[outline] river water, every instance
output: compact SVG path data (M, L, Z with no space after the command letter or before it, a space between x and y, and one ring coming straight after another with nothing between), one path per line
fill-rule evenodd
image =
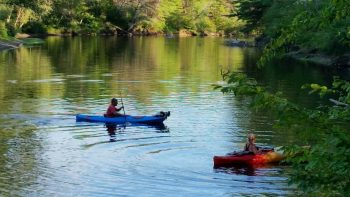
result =
M49 37L43 46L21 48L16 50L0 52L0 196L251 196L281 196L292 195L295 189L287 183L288 166L268 166L254 169L246 168L213 169L213 155L221 155L243 148L247 133L252 132L257 133L257 142L262 145L280 146L299 138L293 134L273 131L271 121L268 117L250 110L245 100L213 90L213 85L222 81L221 70L244 72L259 79L263 83L283 92L292 100L312 105L311 101L305 99L305 92L301 94L300 85L308 82L329 83L330 75L324 70L289 62L282 66L256 70L255 63L259 53L257 49L249 48L243 49L226 47L222 38L192 38L170 39L159 37L140 37L132 38L110 37L79 37L69 38ZM164 127L139 126L118 127L115 135L110 135L103 124L75 122L75 113L104 114L111 97L123 98L126 113L135 115L154 114L160 111L171 111L171 115L165 122Z

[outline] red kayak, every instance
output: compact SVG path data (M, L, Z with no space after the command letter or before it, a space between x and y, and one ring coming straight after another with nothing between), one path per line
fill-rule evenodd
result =
M284 156L280 153L273 151L275 150L270 150L257 154L250 153L244 152L234 153L229 155L223 156L214 156L213 161L214 159L214 167L226 167L238 165L253 165L253 166L257 165L261 165L271 163L277 163L284 159Z

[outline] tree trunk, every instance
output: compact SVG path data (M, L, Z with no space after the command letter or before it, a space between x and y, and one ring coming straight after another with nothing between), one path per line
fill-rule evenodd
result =
M139 11L142 5L141 2L138 2L138 3L134 9L135 9L134 14L132 21L132 24L131 22L129 29L128 27L128 32L129 32L133 29L137 22L137 18L139 14Z
M22 14L22 9L23 8L19 7L16 18L14 25L15 28L17 28L17 24L19 21Z
M10 23L12 15L14 9L14 5L13 7L12 5L10 13L6 20L7 23Z

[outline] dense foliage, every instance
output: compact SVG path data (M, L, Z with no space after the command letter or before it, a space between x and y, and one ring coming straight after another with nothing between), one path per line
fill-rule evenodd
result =
M286 160L293 165L293 170L291 174L290 182L297 185L302 191L310 195L344 195L348 193L350 188L350 143L349 126L348 122L350 119L350 82L335 77L331 88L315 84L306 84L301 88L310 89L310 93L317 93L321 96L328 95L333 103L326 105L321 105L313 109L307 109L291 102L284 98L282 92L274 93L268 92L266 88L259 86L256 80L239 73L228 73L223 76L229 82L224 86L217 86L222 92L227 93L232 92L237 96L246 96L251 99L251 105L254 109L271 112L277 120L274 126L276 130L291 131L296 133L302 137L303 141L298 144L286 144L285 151L290 157Z
M291 51L303 50L308 53L323 53L329 55L341 55L350 51L350 1L338 0L312 0L308 1L300 0L245 0L237 2L238 6L237 15L242 19L248 21L249 26L246 29L252 32L258 30L263 36L267 37L271 40L265 49L261 64L268 61L272 58L280 56Z
M235 11L238 18L245 21L246 23L244 28L242 28L242 32L249 33L255 31L260 32L263 25L262 22L262 18L267 9L272 5L273 0L235 0L234 2L236 10Z
M164 33L172 33L184 30L190 34L202 34L217 33L221 34L234 32L240 23L233 18L229 18L225 15L232 13L233 5L229 0L132 0L128 1L122 0L37 0L30 1L22 0L0 0L0 36L13 35L17 32L22 32L35 34L56 33L114 33L117 31L120 33L141 33L145 34ZM6 32L4 29L4 23L6 27Z

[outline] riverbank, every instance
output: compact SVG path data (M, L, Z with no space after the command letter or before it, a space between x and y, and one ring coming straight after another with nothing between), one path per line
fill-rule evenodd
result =
M54 32L43 34L18 34L14 37L16 38L5 39L1 39L0 37L0 51L4 50L15 49L20 47L24 44L32 44L32 42L28 43L27 43L23 40L17 40L20 39L28 39L39 37L48 37L53 36L62 37L85 36L112 36L129 37L138 36L136 37L149 36L164 36L168 38L183 37L193 37L197 36L206 37L223 37L228 36L222 33L212 33L208 32L200 33L196 33L191 31L185 30L180 30L180 31L172 33L149 32L135 32L131 33L123 32L114 32L94 34L90 33L76 33L78 32L54 33Z
M36 45L40 45L46 42L43 39L37 38L27 34L19 34L14 38L0 39L0 51L5 50L17 49L23 45L31 46Z
M343 68L350 68L350 53L348 53L338 56L333 55L333 56L328 55L311 51L303 50L297 50L299 51L294 51L284 54L284 57L289 58L295 59L302 62L315 64L328 67ZM179 37L203 36L206 37L223 37L226 35L210 33L202 35L203 34L197 35L192 33L188 31L179 31L179 32L168 34L150 34L143 33L137 34L100 34L100 36L126 36L130 37L135 36L164 36L168 38ZM13 39L0 39L0 51L5 50L17 49L22 46L25 42L21 40ZM251 42L234 39L235 40L226 40L225 44L232 47L262 47L266 45L266 42L262 44L256 40L253 45ZM81 36L84 34L49 34L45 36ZM21 34L15 37L22 38L29 38L37 35ZM44 35L40 35L41 37Z
M225 32L221 31L217 32L203 31L196 31L185 29L181 29L177 31L168 32L158 31L151 31L147 30L139 31L126 31L122 29L115 29L111 30L104 30L98 33L94 32L74 31L55 30L37 34L30 33L30 36L38 37L55 36L83 36L87 35L106 36L129 36L127 37L136 36L161 36L188 37L195 36L212 37L221 37L230 36L233 34L225 34ZM236 31L235 34L239 34ZM29 34L24 34L27 35Z
M327 67L342 68L350 68L350 53L345 53L341 55L330 55L314 50L301 49L297 50L293 50L275 58L291 58L304 63L309 63ZM254 41L250 41L246 39L241 40L239 39L229 39L224 42L225 45L231 47L240 47L238 48L254 47L263 48L269 44L270 40L266 38L259 37L254 39Z
M291 52L285 54L285 57L292 58L302 62L315 64L324 66L328 67L343 68L350 68L350 53L346 53L342 55L337 56L333 55L333 56L325 54L314 52L316 53L305 51L307 50L300 50Z

